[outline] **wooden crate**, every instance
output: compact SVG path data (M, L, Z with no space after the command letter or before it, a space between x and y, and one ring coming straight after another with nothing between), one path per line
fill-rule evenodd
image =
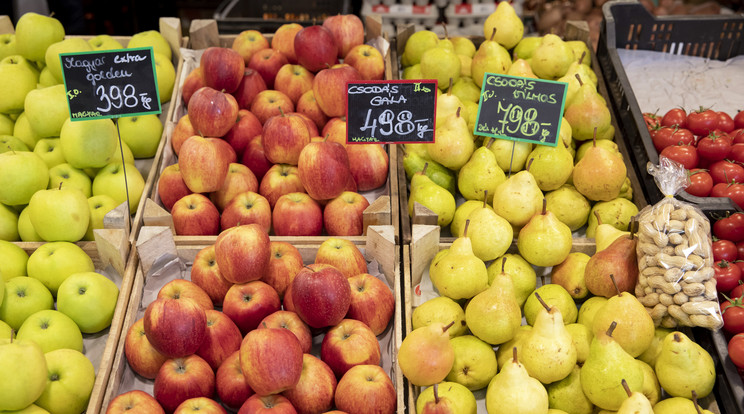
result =
M172 114L168 120L166 144L159 162L157 178L167 166L177 163L177 158L170 143L171 132L175 124L186 112L186 108L181 98L181 87L187 75L198 66L202 50L210 46L231 47L236 35L220 35L215 20L208 19L193 21L190 28L189 40L191 49L184 51L183 66L179 69L177 89L174 93ZM398 152L396 146L385 144L389 158L388 179L384 187L360 193L370 202L370 206L364 211L363 220L365 231L368 226L381 225L394 225L396 242L398 242L399 211L398 168ZM145 201L143 222L145 226L167 226L173 229L173 220L168 211L164 208L159 196L156 178ZM366 22L368 39L376 38L382 34L380 21L369 17ZM385 55L386 69L385 79L393 79L392 53L389 48ZM176 236L177 243L185 242L190 236ZM351 236L350 239L363 240L365 236ZM265 36L270 40L272 35Z
M398 166L398 185L400 197L400 222L401 240L405 243L410 243L412 239L412 225L419 224L437 224L437 215L427 208L416 203L412 218L408 213L408 201L409 193L408 184L403 165L404 152L400 147L397 158ZM568 21L564 40L580 40L586 42L591 53L591 58L593 63L592 68L597 76L597 85L598 91L609 103L609 93L595 54L589 40L589 31L587 23L583 21ZM632 165L627 164L632 160L630 151L624 138L621 134L617 124L617 118L610 107L612 115L612 124L615 128L614 142L618 145L619 150L626 162L627 170L633 192L633 201L640 210L648 204L644 196L644 191ZM398 57L402 55L407 39L416 31L412 24L399 29L396 38L393 58L396 79L400 77L400 71L398 65ZM456 237L449 233L449 229L444 230L441 239L446 242L453 242ZM477 46L484 41L483 37L471 38Z
M203 248L213 244L214 240L210 238L175 239L167 226L147 226L142 229L137 245L140 261L134 279L132 292L113 364L111 378L108 383L103 401L102 410L106 408L111 400L118 395L131 389L143 389L152 392L153 381L137 378L127 363L124 353L124 339L129 328L144 312L144 289L151 277L156 281L153 275L165 275L165 279L161 278L159 284L181 275L187 279L190 274L190 267L197 253ZM398 413L405 413L403 378L397 367L396 352L402 340L403 330L401 324L403 320L403 311L401 286L400 247L394 243L394 230L392 226L371 226L366 240L354 240L369 262L379 264L378 269L370 269L370 274L382 276L393 291L396 298L395 312L391 320L391 326L381 336L386 343L381 344L383 356L382 364L390 376L398 393ZM313 240L280 238L272 237L272 241L291 241L300 252L305 263L313 263L316 251L324 239L319 237ZM168 267L172 267L173 271L167 274Z

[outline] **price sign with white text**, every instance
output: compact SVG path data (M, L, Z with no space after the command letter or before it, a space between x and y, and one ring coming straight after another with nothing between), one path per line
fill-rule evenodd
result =
M62 69L70 114L72 121L87 119L109 118L161 113L161 109L152 47L60 54Z

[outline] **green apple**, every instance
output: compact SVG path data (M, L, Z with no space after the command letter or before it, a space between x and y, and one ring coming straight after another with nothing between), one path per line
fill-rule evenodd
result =
M31 198L28 206L30 220L35 230L44 241L65 241L74 242L82 239L87 229L90 217L87 198L81 191L75 188L38 190Z
M65 163L65 158L62 152L59 138L40 138L37 142L33 150L33 152L39 156L46 164L48 168L52 168L57 165Z
M3 92L3 98L0 102L0 112L8 114L17 114L23 111L24 101L26 96L29 91L36 89L38 80L38 73L34 73L29 67L28 63L21 55L11 55L0 60L0 88Z
M27 12L20 17L17 22L15 27L16 35L17 50L19 54L30 60L43 63L45 59L45 52L50 45L63 40L65 36L64 26L55 18L31 12Z
M34 229L29 217L28 212L28 208L26 207L20 212L18 220L18 230L21 241L26 242L42 242L43 240Z
M11 135L0 135L0 153L11 151L30 151L27 145L21 140Z
M4 411L0 412L0 413L5 414L50 414L48 411L34 404L32 404L21 410L8 411Z
M48 67L45 66L40 72L38 83L37 87L46 87L56 85L60 83L54 76Z
M100 168L112 161L118 144L116 125L109 119L99 119L79 121L73 121L68 118L63 125L60 134L60 142L64 156L68 163L74 167L82 169L87 168Z
M34 313L28 316L19 329L17 333L17 339L29 340L37 343L42 349L44 353L63 348L72 349L82 352L83 348L83 339L82 334L76 323L68 316L59 311L51 309L46 309Z
M14 330L18 330L27 317L40 310L48 309L52 309L54 305L54 300L51 293L41 282L35 279L24 276L20 276L9 279L6 283L3 300L0 304L0 319L9 324Z
M154 156L158 148L161 138L163 130L163 125L158 116L154 114L150 114L140 116L119 118L118 123L121 138L128 146L131 150L135 158L148 158Z
M69 117L69 109L67 101L65 84L54 84L56 85L36 89L29 92L26 97L24 107L24 112L28 118L31 127L38 136L43 138L60 136L62 126Z
M18 215L15 210L3 204L0 204L0 240L5 241L17 241L20 237L18 231Z
M5 33L0 35L0 60L8 56L17 54L17 46L16 37L14 33Z
M104 194L95 196L87 198L91 216L88 228L84 240L94 241L95 239L93 231L95 229L104 229L104 219L107 213L119 205L112 197Z
M35 192L47 187L49 177L48 168L43 159L33 152L16 151L11 151L0 154L0 203L11 206L27 204Z
M119 141L120 146L117 144L116 150L113 157L111 162L122 162L122 157L125 163L135 164L135 158L130 148L127 143L122 140ZM91 178L95 178L95 172ZM100 169L96 170L96 174L97 173ZM123 158L122 155L122 150L123 152Z
M55 79L60 83L64 82L64 79L62 69L62 62L59 55L63 53L73 53L88 52L93 50L87 41L79 37L68 37L61 41L53 44L48 47L45 54L46 67L50 70Z
M0 134L5 135L13 135L15 121L9 116L5 114L0 114Z
M162 54L156 53L154 55L154 59L158 90L160 101L162 103L169 101L173 92L175 81L175 68L169 57Z
M47 368L45 356L40 346L33 342L20 340L0 339L0 371L5 374L0 376L0 410L21 410L30 405L43 393L47 380Z
M3 257L0 261L0 275L2 275L2 279L0 282L6 282L15 277L27 275L27 264L29 257L25 250L15 244L8 241L0 240L0 257Z
M117 205L127 201L127 188L129 196L129 210L131 215L135 213L143 193L145 182L141 174L133 164L123 164L119 162L112 162L99 171L93 181L92 190L93 195L108 195L117 201ZM125 184L125 175L126 177L126 187Z
M36 143L41 137L36 134L33 129L25 113L20 113L15 121L12 135L24 142L27 146L30 149L35 147Z
M169 61L172 57L172 53L170 45L160 32L153 30L149 30L133 34L127 45L127 48L133 48L152 47L154 53L160 53L165 56Z
M47 368L47 380L44 390L35 402L38 406L56 414L79 414L86 410L95 381L95 368L89 359L81 352L69 349L59 349L44 354Z
M103 34L92 37L88 41L88 42L92 49L98 51L119 49L123 49L122 44L117 40L109 35Z
M0 339L10 339L14 332L13 331L11 327L5 322L0 320ZM4 283L0 283L0 292L4 292L4 288L5 284Z
M93 262L89 255L80 247L74 243L61 241L63 242L52 242L46 243L37 248L28 258L27 267L27 273L29 277L34 278L42 282L52 294L56 296L59 288L63 281L72 274L83 272L94 271L95 267Z
M92 182L89 176L84 171L75 168L66 163L59 164L49 169L49 183L48 188L60 188L60 185L65 188L78 188L86 197L90 197L92 193Z
M59 311L64 313L74 320L83 333L96 333L110 326L116 306L119 290L115 283L104 275L94 272L81 272L69 276L60 286L57 296L57 307Z

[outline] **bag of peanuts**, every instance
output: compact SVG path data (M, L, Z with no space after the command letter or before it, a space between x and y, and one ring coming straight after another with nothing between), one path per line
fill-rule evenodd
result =
M648 172L654 176L657 185L666 197L654 205L643 208L638 215L638 240L637 249L639 276L635 291L636 297L646 308L657 326L672 328L680 326L695 326L716 330L722 327L723 323L717 296L716 283L714 276L710 222L699 209L692 205L674 198L674 194L690 185L685 168L680 164L665 157L660 157L659 165L648 164Z

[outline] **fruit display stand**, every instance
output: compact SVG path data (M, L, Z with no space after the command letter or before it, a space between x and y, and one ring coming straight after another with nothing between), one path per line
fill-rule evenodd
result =
M121 393L134 389L141 389L152 393L154 381L145 379L135 374L127 362L124 350L125 337L128 330L137 319L141 318L147 305L154 299L159 287L173 279L178 278L190 279L191 267L198 252L202 249L213 244L215 240L207 238L192 239L187 242L175 238L168 227L160 226L147 226L142 229L137 243L140 260L136 272L129 302L116 351L110 380L106 388L102 406L105 410L111 400ZM390 377L397 391L397 412L406 413L403 390L404 386L403 378L397 367L396 351L402 339L403 329L402 276L400 249L394 242L394 230L391 225L370 227L367 238L363 240L355 240L354 244L360 249L367 259L369 273L385 282L393 291L396 299L395 310L387 328L378 338L382 353L381 365ZM305 264L313 263L319 246L322 240L304 240L296 239L291 242L299 251ZM313 339L313 353L319 356L319 345L323 335L315 335ZM283 239L271 236L272 242Z
M423 206L416 203L413 209L413 215L409 217L408 211L409 185L403 165L404 152L400 146L397 155L400 198L401 237L405 244L411 242L411 226L417 224L437 224L437 217L435 213ZM643 191L643 187L636 172L631 164L631 151L618 127L616 115L612 114L612 124L615 128L614 141L627 166L627 173L633 193L633 202L639 210L645 207L648 203ZM583 21L568 21L566 27L564 40L580 40L588 44L589 32L587 23ZM399 27L395 41L393 61L399 63L399 58L402 54L407 40L414 32L414 27L409 25L404 27ZM597 89L599 94L609 101L609 91L603 79L601 68L597 63L597 56L590 47L592 63L592 68L597 77ZM442 241L451 242L456 238L447 230L442 232ZM484 39L483 37L471 38L477 47ZM393 74L397 78L401 77L399 66L395 65L397 72Z
M609 92L609 98L618 116L619 133L623 135L632 153L637 174L643 185L643 189L649 202L656 202L663 197L654 180L645 170L647 163L658 164L659 155L655 148L643 117L643 112L651 112L659 108L641 108L635 94L647 96L654 90L633 90L619 53L621 49L661 52L665 54L695 57L722 61L744 54L744 43L741 38L744 19L741 15L669 16L654 17L641 4L634 1L615 1L603 5L604 19L602 23L597 53ZM735 210L736 206L729 198L697 197L682 191L677 197L695 204L704 209ZM677 85L675 89L675 101L668 104L672 106L685 104L685 85ZM721 91L728 89L727 85L735 85L737 78L726 78L717 83ZM648 81L661 80L650 74ZM703 102L687 102L686 105L699 105Z
M387 183L381 187L373 190L359 192L370 202L363 214L364 229L371 225L391 225L395 227L396 241L399 236L398 227L399 222L398 185L397 153L392 145L384 144L389 158ZM169 124L174 124L187 112L181 96L181 87L187 74L199 65L200 52L211 46L230 47L237 35L220 35L216 20L196 20L191 24L189 37L190 41L190 49L184 51L184 63L180 70L177 92L174 98L174 108ZM144 208L144 225L167 226L173 228L173 220L169 212L165 209L158 193L158 185L155 181ZM376 39L383 45L388 43L381 34L381 20L372 17L365 19L367 40ZM169 134L158 169L158 177L167 166L177 163L177 157L172 147ZM385 79L392 79L393 70L391 62L391 53L389 47L385 57ZM363 241L365 236L347 236L357 241ZM175 235L177 241L184 240L185 236ZM267 39L271 40L272 35L266 35Z

